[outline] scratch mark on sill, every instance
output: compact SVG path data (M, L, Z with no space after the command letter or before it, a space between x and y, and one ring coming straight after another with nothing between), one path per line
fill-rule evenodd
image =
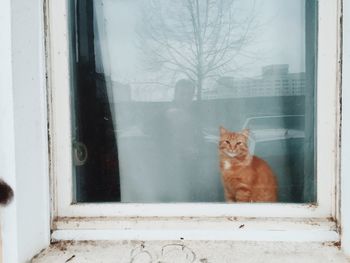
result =
M64 262L68 262L75 258L75 255L73 255Z

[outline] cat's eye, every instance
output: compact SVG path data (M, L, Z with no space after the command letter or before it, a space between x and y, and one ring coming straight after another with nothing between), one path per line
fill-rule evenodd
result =
M241 142L237 142L236 145L241 145L243 143Z
M226 139L225 143L229 144L231 143L227 140Z

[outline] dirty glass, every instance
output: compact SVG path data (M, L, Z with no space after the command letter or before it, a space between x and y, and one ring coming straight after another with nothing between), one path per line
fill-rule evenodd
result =
M264 160L272 170L277 181L277 202L305 203L316 201L315 176L315 141L316 135L315 118L317 1L311 0L175 0L70 0L70 37L72 88L72 143L74 195L74 202L131 202L135 203L188 202L226 202L219 155L220 127L237 132L248 129L248 153Z

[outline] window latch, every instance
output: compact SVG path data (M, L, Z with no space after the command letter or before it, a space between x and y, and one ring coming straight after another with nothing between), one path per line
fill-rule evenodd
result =
M75 166L80 166L84 165L87 161L88 157L88 151L86 146L84 143L77 141L73 141L73 162Z

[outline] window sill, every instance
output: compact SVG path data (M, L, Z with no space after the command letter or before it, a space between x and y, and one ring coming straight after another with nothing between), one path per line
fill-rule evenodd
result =
M215 241L105 241L63 241L55 243L34 258L32 262L36 263L45 262L55 263L56 262L78 262L82 263L93 262L132 262L136 263L145 262L199 262L203 263L228 262L295 262L303 263L338 262L336 263L349 262L340 250L336 243L318 242L253 242Z
M295 242L338 242L340 239L335 222L329 219L311 218L258 218L224 217L199 217L195 218L191 217L141 217L115 218L111 217L85 218L77 217L79 218L58 218L53 224L51 237L53 241L75 240L93 240L97 241L108 240L112 241L121 240L181 240L244 241Z

